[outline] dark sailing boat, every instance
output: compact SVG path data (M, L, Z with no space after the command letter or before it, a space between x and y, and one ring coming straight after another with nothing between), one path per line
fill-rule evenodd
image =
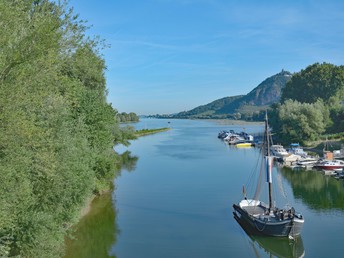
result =
M246 196L237 204L233 204L234 212L233 212L235 219L242 223L244 223L253 230L260 234L271 236L284 237L289 236L291 238L300 234L304 223L304 219L302 215L298 213L296 213L294 208L286 209L280 209L273 206L272 193L272 166L273 158L270 154L270 136L269 132L268 119L266 114L265 125L264 142L262 146L262 151L264 155L264 159L262 161L266 170L269 194L269 206L256 198L252 199L247 199Z

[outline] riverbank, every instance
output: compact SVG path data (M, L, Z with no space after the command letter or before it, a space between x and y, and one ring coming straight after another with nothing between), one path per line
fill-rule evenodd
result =
M103 190L100 192L96 194L91 195L85 202L85 203L84 207L80 210L79 219L80 220L81 219L90 212L93 200L98 197L102 195L106 194L112 191L113 190L113 186L109 186L111 187L108 189ZM156 129L148 129L136 130L135 132L135 136L138 137L144 136L161 132L167 131L171 129L172 128L158 128Z
M81 209L79 213L78 219L76 224L72 225L70 225L70 227L74 227L78 225L84 218L94 211L92 211L94 208L94 203L96 199L102 198L102 196L107 195L114 190L114 186L110 186L109 189L105 189L99 192L100 193L93 194L86 200L84 205ZM135 132L135 136L138 137L149 135L170 130L172 128L158 128L156 129L146 129L138 130ZM70 239L66 238L65 240L65 244L67 243L66 241L70 241ZM115 177L116 179L116 174Z
M139 137L148 135L157 133L167 131L171 129L172 128L158 128L156 129L148 129L136 130L135 132L135 136Z

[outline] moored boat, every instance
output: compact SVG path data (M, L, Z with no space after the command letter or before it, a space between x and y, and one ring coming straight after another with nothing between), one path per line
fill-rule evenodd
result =
M299 143L291 143L289 148L288 151L290 154L294 154L300 156L304 158L308 156L307 152L304 151L302 147L301 147Z
M218 137L219 139L223 139L227 137L229 134L229 132L224 130L223 130L218 133Z
M273 158L270 154L270 143L271 141L268 129L268 120L266 115L264 141L262 148L264 155L260 160L263 162L263 166L266 170L267 179L269 194L269 203L268 205L261 201L256 197L252 199L247 199L245 190L244 193L244 199L237 204L233 204L234 212L233 212L235 219L241 223L243 223L250 228L260 234L279 237L293 237L301 234L304 222L303 216L299 213L297 213L293 207L281 209L275 206L272 197L272 166ZM261 175L263 172L261 169Z
M279 158L283 159L285 157L289 156L289 154L285 148L281 145L277 144L273 145L270 146L271 155L277 157L275 158Z
M340 160L322 160L315 164L314 167L325 170L339 170L344 168L344 161Z
M228 137L225 139L229 144L233 145L237 145L236 144L245 142L245 139L243 137L236 135Z
M240 142L236 144L235 143L236 147L241 148L250 147L254 146L254 143L252 142Z
M276 208L272 209L269 206L258 200L246 199L241 201L238 205L234 203L233 207L235 211L234 214L235 218L246 224L248 226L253 230L260 234L265 235L279 237L294 237L300 235L303 227L304 219L302 215L294 212L296 211L292 208L288 209L280 209Z
M296 165L300 166L301 167L312 167L318 162L318 158L316 158L308 156L309 157L302 158L296 161Z

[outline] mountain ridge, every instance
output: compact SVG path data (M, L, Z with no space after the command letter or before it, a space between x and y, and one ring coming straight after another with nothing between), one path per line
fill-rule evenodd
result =
M292 76L292 73L284 70L267 78L263 81L246 95L240 95L224 97L213 101L207 104L196 107L188 111L179 112L179 113L171 115L163 115L158 117L179 118L210 119L224 118L254 120L259 114L261 110L265 110L272 104L279 102L281 97L281 91Z

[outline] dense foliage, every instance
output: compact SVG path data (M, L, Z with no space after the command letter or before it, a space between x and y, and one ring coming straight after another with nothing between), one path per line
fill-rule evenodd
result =
M329 113L322 100L318 100L317 102L313 103L301 103L297 101L291 100L287 100L283 105L279 105L277 111L277 115L271 120L275 123L269 123L273 125L274 132L278 133L279 139L284 142L304 142L304 140L317 140L318 136L325 132L326 128L329 123Z
M129 122L138 122L139 120L139 116L137 116L137 114L133 112L128 113L124 112L123 112L116 114L117 121L122 123Z
M113 145L120 142L126 144L133 132L121 130L115 118L117 112L106 102L105 63L99 52L102 42L84 37L86 27L66 6L65 2L61 4L46 0L1 0L0 5L0 166L0 257L14 256L29 257L60 257L64 236L69 227L78 218L80 209L91 194L107 189L114 175L115 165L119 158L113 150Z
M337 66L325 63L322 64L316 63L293 75L282 92L281 103L273 106L272 116L272 120L271 124L278 138L283 141L293 141L304 142L317 140L323 133L339 133L344 131L344 109L343 105L344 95L344 66Z
M293 75L291 79L286 85L282 92L281 101L282 103L288 99L292 99L302 103L313 103L320 99L324 100L324 103L331 106L337 104L344 99L344 67L326 63L318 64L320 63L316 63L309 66L305 69Z

